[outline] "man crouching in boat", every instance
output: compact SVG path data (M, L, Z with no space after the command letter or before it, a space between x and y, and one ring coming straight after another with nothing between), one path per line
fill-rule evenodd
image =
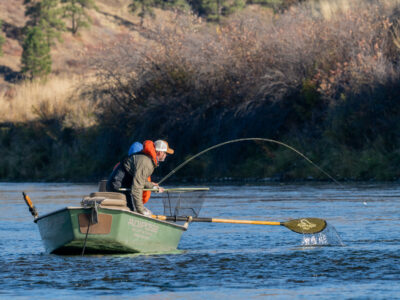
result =
M143 150L127 157L113 170L107 182L106 189L111 192L121 192L121 189L130 189L130 191L124 192L127 198L127 205L131 210L147 216L151 215L151 211L144 207L144 204L150 199L150 191L143 191L143 189L151 189L158 188L158 192L162 193L165 190L157 184L152 182L150 177L157 166L159 162L163 162L166 158L167 154L173 154L174 150L169 147L167 141L159 140L153 143L150 139L143 142Z

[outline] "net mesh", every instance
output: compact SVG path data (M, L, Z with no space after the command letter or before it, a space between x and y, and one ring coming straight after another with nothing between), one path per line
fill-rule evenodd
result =
M164 215L169 216L187 216L198 217L199 214L205 199L206 191L182 191L178 192L165 192L163 197Z

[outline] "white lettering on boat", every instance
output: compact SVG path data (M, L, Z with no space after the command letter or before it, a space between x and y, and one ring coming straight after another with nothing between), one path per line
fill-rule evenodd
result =
M153 223L148 222L133 218L130 218L127 224L131 226L133 231L141 230L142 231L148 233L157 233L159 229L157 225L151 224Z
M133 233L133 237L134 237L141 240L149 240L152 238L150 237L152 236L148 235L142 233L135 232Z

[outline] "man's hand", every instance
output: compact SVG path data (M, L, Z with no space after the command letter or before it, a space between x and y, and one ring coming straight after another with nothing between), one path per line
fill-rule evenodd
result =
M155 192L159 193L163 193L164 192L164 188L161 187L157 184L159 183L153 183L153 182L151 183L155 186L152 188L156 188L158 190Z
M148 209L145 207L143 207L143 214L144 216L151 217L152 215L152 211Z

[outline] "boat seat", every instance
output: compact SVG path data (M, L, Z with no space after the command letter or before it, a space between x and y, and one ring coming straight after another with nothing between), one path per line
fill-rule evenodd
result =
M82 201L81 202L81 206L86 207L93 207L94 203L96 202L100 207L118 209L127 210L131 210L127 207L127 203L125 198L124 200L118 199L114 199L103 197L97 197L99 196L94 197L88 196L90 197L84 197Z
M106 192L107 180L101 180L100 182L99 180L98 189L99 187L99 192Z
M126 202L126 198L125 194L116 192L94 192L90 194L90 197L102 197L110 199L114 199L125 200Z

